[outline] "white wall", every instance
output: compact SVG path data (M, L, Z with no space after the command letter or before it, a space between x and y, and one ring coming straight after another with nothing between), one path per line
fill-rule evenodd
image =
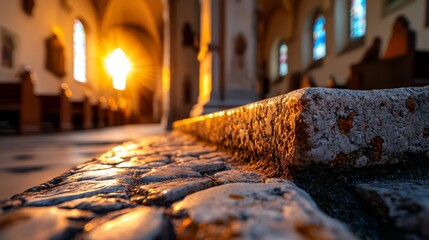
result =
M35 5L32 16L27 16L21 8L21 1L0 0L0 28L6 29L14 33L17 37L17 61L15 66L12 71L8 71L0 70L0 82L13 81L18 81L16 74L21 70L23 65L30 65L37 76L35 88L36 94L56 94L60 88L60 84L64 82L68 84L73 93L72 99L80 99L84 96L85 90L91 89L91 84L98 80L97 55L97 47L98 26L96 18L96 14L90 1L79 0L67 1L70 7L67 11L61 4L60 0L51 0L35 1ZM75 17L82 19L87 30L87 75L88 83L84 84L78 82L73 79L73 25ZM65 60L66 76L61 79L57 77L45 69L45 41L53 32L55 30L64 44L65 52Z
M284 22L287 17L286 9L281 8L274 12L271 16L266 26L267 28L265 32L265 40L264 53L265 51L269 70L268 73L269 78L273 81L277 80L278 76L278 48L281 40L285 40L288 39L288 32L285 24L277 24L280 22Z
M379 0L367 0L367 32L364 45L356 49L343 53L339 53L342 44L341 37L337 34L344 34L343 31L335 30L345 25L340 23L348 20L343 18L349 16L344 13L342 18L338 12L338 6L334 5L344 0L331 0L331 4L328 8L323 10L327 23L327 53L322 65L307 72L312 75L315 81L318 86L325 86L327 80L330 75L334 75L339 83L345 83L349 73L349 66L359 60L371 44L374 37L379 35L382 39L382 45L381 56L385 51L390 37L392 25L398 15L404 15L408 18L411 28L415 30L417 34L417 49L429 51L429 28L425 26L426 2L419 0L415 0L387 14L383 14L383 1ZM322 0L301 0L299 2L295 17L296 21L293 37L288 41L289 51L289 73L296 71L304 72L311 63L312 44L311 41L311 21L316 11L322 8ZM284 30L275 30L282 26L286 26L287 19L283 17L283 21L272 21L272 24L278 24L269 28L277 31L277 34L270 33L266 38L275 39L274 34L280 37L284 37ZM265 56L269 56L269 46L265 51ZM272 19L277 18L278 15L274 15ZM274 44L278 44L274 41L270 40Z

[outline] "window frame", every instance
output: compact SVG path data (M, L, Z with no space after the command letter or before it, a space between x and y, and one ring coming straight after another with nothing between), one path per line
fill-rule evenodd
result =
M289 73L289 69L288 54L288 46L286 41L281 39L278 45L277 52L277 76L280 78L286 77ZM281 59L280 60L281 56L280 50L283 44L284 45L285 45L287 50L286 51L286 63L285 63L287 68L286 73L283 75L280 73Z
M365 33L363 36L354 38L351 37L351 0L346 0L347 2L347 29L345 29L347 32L346 43L342 50L339 53L339 55L346 53L353 50L361 47L365 45L365 42L367 34L367 26L368 28L367 19L367 13L366 16L366 20L365 18L366 24L365 29ZM366 14L367 12L367 2L366 0L365 4Z
M319 8L313 15L311 19L310 29L309 30L311 38L310 49L311 49L310 53L310 57L311 61L309 66L308 66L306 70L311 70L322 66L327 54L327 31L326 27L327 25L327 21L326 17L320 9ZM314 41L315 43L314 34L314 28L316 21L321 15L324 18L325 22L325 54L322 58L316 59L314 57Z
M312 45L312 60L314 61L318 61L322 60L326 57L327 43L327 31L326 26L327 26L326 22L326 18L323 13L319 12L314 16L311 27ZM325 31L324 29L325 40L324 44L325 52L323 56L317 59L315 59L314 48L315 48L315 44L316 38L315 40L314 36L316 21L321 17L322 17L324 21Z
M351 14L352 6L351 1L357 1L355 0L346 0L348 1L347 5L348 13L348 27L347 31L348 35L348 39L349 41L353 41L357 40L361 38L365 38L365 37L367 34L367 0L365 0L365 31L364 35L363 35L359 37L352 37L351 30L352 32L351 25Z
M73 23L73 47L72 45L73 51L73 79L77 82L83 84L87 84L88 81L87 72L88 67L87 69L88 64L87 57L87 48L88 50L87 43L88 43L87 38L87 30L86 25L82 19L78 18L74 18ZM76 72L75 74L76 68L76 56L75 41L76 27L77 21L82 25L84 37L84 59L85 65L84 70L85 72L84 77L84 81L78 80L76 77Z

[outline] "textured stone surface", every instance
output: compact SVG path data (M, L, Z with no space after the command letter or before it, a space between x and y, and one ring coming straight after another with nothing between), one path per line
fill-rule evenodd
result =
M109 197L102 194L94 197L84 198L77 199L60 204L58 207L64 209L72 209L87 210L98 213L104 213L118 210L128 208L136 207L137 205L133 203L128 200L114 196Z
M20 198L25 198L25 206L50 206L76 199L88 197L103 193L122 192L127 190L126 187L117 182L117 180L108 180L104 181L85 181L69 183L64 185L59 185L51 188L45 191L37 192L29 192L19 195Z
M192 193L214 186L214 182L210 179L193 179L195 178L187 179L182 179L178 178L180 179L176 179L164 182L157 182L145 185L140 186L137 191L136 196L132 200L142 203L146 205L162 205L171 203L181 199L186 196Z
M76 210L65 210L52 207L41 207L37 208L23 208L9 212L0 216L0 239L12 239L17 240L32 239L36 240L55 239L69 239L81 229L85 223L85 219L87 221L94 217L93 213Z
M226 170L228 171L224 171L216 173L213 177L218 181L225 184L227 183L242 182L251 182L256 183L263 182L263 178L261 174L255 172L251 172L243 170Z
M86 232L82 238L85 239L139 239L145 240L160 239L169 239L172 235L171 230L169 230L167 222L163 214L162 210L148 207L138 207L129 212L119 216L111 220L101 224L96 222L90 222L85 227Z
M1 212L0 217L5 219L0 226L4 228L1 232L2 236L14 239L21 239L25 236L14 232L29 226L42 234L34 235L34 239L71 239L175 239L169 220L165 216L172 212L169 206L173 203L182 199L188 195L214 186L222 183L212 176L222 170L230 168L225 161L233 157L225 152L218 152L216 147L199 141L194 137L179 133L171 133L162 135L146 137L136 142L127 142L110 150L85 163L80 165L61 175L43 184L34 187L6 201L0 201ZM11 223L24 221L20 218L30 219L17 226ZM39 206L40 211L30 210L29 206ZM164 205L167 209L155 207ZM23 234L32 232L23 230ZM145 204L147 208L138 207ZM55 217L52 212L59 213ZM55 206L49 208L41 206Z
M91 171L83 171L73 174L69 176L64 179L63 183L70 183L84 181L97 181L112 180L116 179L118 175L122 172L120 171L125 172L120 169L117 169L113 168L111 169L106 169Z
M376 208L378 213L383 217L386 223L394 223L395 227L407 233L407 237L410 239L429 239L429 180L425 181L392 181L379 183L363 184L357 186L357 191L371 206Z
M215 187L189 195L183 200L173 205L174 214L181 216L188 216L183 221L177 224L178 239L229 239L233 238L252 239L357 239L354 235L341 223L323 214L308 195L289 181L284 181L264 184L240 183L233 183Z
M314 164L334 165L360 167L370 165L389 163L407 160L407 154L417 154L429 156L429 124L427 120L429 116L429 87L366 91L358 91L316 88L301 89L288 94L244 106L199 117L180 121L174 123L174 129L192 134L200 138L234 151L238 151L243 159L249 158L259 162L265 160L265 167L271 167L272 171L281 173L289 166L303 167Z
M177 164L180 166L191 168L194 171L201 173L211 172L223 170L225 167L224 161L216 159L201 159L193 160Z
M143 175L140 180L140 183L144 183L159 182L165 181L178 178L199 178L203 176L199 173L193 170L189 167L173 166L164 166L166 167L161 167L157 169L155 169Z

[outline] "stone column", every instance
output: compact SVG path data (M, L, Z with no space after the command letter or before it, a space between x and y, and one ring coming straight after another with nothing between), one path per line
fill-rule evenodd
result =
M164 55L163 76L164 106L164 114L163 123L170 129L171 123L184 118L188 118L192 107L196 102L198 87L198 69L197 52L194 43L194 34L199 28L199 5L198 0L168 0L168 5L165 6L164 27Z
M249 103L257 100L257 94L255 89L256 73L256 21L255 0L237 1L213 0L201 0L201 7L200 50L198 57L200 64L200 86L198 102L194 107L190 116L196 116Z

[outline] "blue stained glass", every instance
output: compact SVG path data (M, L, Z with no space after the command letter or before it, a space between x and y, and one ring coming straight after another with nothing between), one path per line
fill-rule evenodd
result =
M316 18L316 19L313 26L313 58L314 60L318 60L326 56L326 23L325 18L321 15Z
M80 82L86 82L86 36L84 27L81 21L80 21L76 19L74 23L73 45L74 55L74 79Z
M287 75L288 71L288 48L286 44L287 43L282 42L279 47L279 74L280 76L284 76Z
M350 0L350 37L353 38L357 38L362 37L365 35L366 31L366 0Z

